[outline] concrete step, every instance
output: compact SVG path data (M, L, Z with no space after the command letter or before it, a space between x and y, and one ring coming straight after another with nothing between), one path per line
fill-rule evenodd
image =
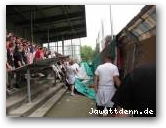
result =
M50 81L50 80L43 78L44 79L38 78L33 78L32 81L34 82L31 82L31 89L33 90L34 89L38 89L41 85L51 82L50 83L54 81L52 80ZM10 95L9 93L6 94L6 98L12 97L18 95L22 95L23 92L24 94L27 90L27 87L26 82L24 86L23 86L19 89L11 91Z
M53 96L47 101L39 108L30 115L28 116L31 117L44 117L48 112L61 98L65 93L67 90L67 88L61 88L57 93L56 92L54 96Z
M25 102L27 102L27 90L22 90L22 93L21 91L16 93L15 95L11 96L6 99L6 112L8 115L9 111L10 111L15 109L20 106ZM48 82L46 83L44 85L44 82L42 86L41 83L36 89L32 88L34 89L31 88L31 98L32 100L36 97L41 93L47 90L51 87L53 86Z
M39 95L38 96L38 97L31 101L33 102L29 103L24 103L19 107L16 109L9 112L7 116L10 117L27 117L29 115L44 103L51 97L60 89L63 87L63 84L58 84L55 86L50 88L46 91L43 93Z

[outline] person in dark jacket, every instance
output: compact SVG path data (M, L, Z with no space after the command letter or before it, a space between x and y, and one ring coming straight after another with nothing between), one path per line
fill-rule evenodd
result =
M135 117L156 117L156 64L146 64L148 65L143 65L136 68L131 71L125 78L120 87L112 99L112 100L117 106L117 110L115 114L115 116L120 117L132 116Z

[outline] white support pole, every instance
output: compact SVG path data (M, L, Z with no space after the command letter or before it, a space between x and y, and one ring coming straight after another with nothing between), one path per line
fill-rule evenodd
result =
M71 40L71 45L72 57L73 59L73 47L72 38Z
M113 30L113 24L112 17L112 13L111 4L110 6L110 19L111 31L111 40L113 40L113 33L114 35Z
M49 41L50 43L49 38L49 27L48 29L48 34L47 32L48 38L48 50L50 50Z
M64 55L64 39L62 35L62 55Z

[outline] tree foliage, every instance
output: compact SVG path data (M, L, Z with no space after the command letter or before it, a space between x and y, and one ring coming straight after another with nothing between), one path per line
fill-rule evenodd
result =
M90 63L93 59L96 53L96 51L91 48L93 47L85 45L83 46L81 46L81 57L83 61L90 61Z

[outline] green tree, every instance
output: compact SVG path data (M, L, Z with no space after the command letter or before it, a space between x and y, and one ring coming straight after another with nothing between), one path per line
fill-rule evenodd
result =
M92 61L95 53L95 49L94 51L91 46L83 45L85 46L81 46L81 57L83 61Z

